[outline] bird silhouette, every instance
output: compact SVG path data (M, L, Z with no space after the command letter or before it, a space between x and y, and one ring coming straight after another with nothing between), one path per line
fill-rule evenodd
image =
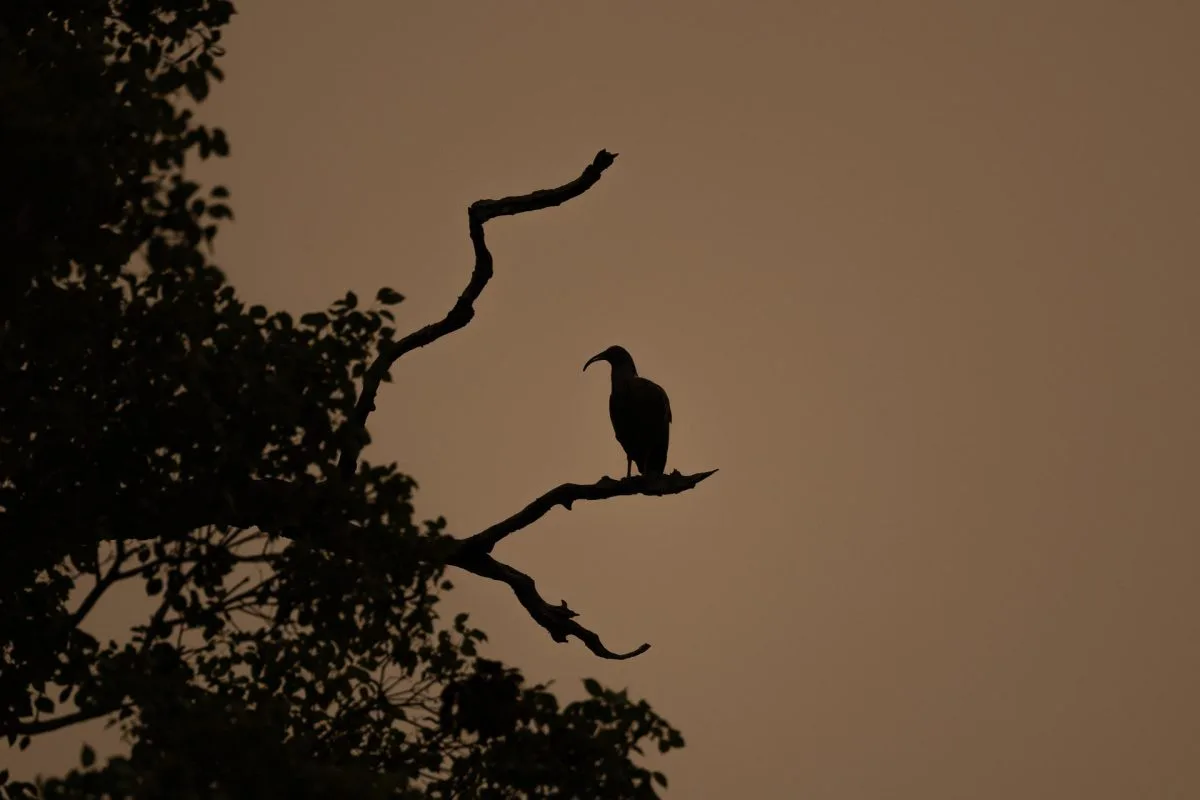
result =
M631 476L635 463L641 475L663 474L665 470L672 417L669 399L665 391L656 383L638 375L633 359L625 348L614 345L589 359L583 367L584 371L594 362L607 361L611 368L611 391L609 403L610 417L616 437L627 457L627 478Z

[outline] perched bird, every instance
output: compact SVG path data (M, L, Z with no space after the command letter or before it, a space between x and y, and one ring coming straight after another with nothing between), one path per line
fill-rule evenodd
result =
M608 361L611 367L611 393L609 403L610 416L616 437L627 455L627 478L631 476L634 463L642 475L663 474L665 470L672 417L668 395L658 384L638 375L632 357L623 347L614 345L589 359L583 367L584 371L595 361Z

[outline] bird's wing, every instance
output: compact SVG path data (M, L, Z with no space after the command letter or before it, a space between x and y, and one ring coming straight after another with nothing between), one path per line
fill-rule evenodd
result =
M652 425L670 424L672 420L672 414L668 396L663 388L649 379L639 377L635 380L634 387L638 397L638 405L645 417L645 424Z
M671 420L670 404L665 391L655 383L639 376L615 385L610 400L610 414L616 436L628 456L638 464L640 471L661 471L665 463L669 440L669 428Z
M664 389L650 380L642 379L639 391L642 396L641 404L645 415L644 426L646 449L643 463L639 464L639 470L644 472L659 473L664 471L668 452L672 414L669 399Z
M641 451L642 430L641 417L637 395L637 390L627 385L614 385L609 404L610 416L616 438L630 459L635 459Z

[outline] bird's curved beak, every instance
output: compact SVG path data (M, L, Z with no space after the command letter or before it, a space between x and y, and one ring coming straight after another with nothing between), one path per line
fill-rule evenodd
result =
M594 362L604 360L603 354L597 354L589 359L583 366L583 371L586 371L589 366Z

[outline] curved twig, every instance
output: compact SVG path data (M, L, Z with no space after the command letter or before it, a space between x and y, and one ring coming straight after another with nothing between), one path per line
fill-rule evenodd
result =
M631 651L620 653L609 650L602 642L597 634L573 620L579 614L569 608L565 600L556 606L545 601L538 592L534 580L529 576L497 560L486 552L461 552L451 559L450 563L479 576L493 579L508 584L518 599L536 622L549 632L554 641L564 644L570 635L579 638L595 655L612 660L624 660L640 655L651 647L646 643Z

